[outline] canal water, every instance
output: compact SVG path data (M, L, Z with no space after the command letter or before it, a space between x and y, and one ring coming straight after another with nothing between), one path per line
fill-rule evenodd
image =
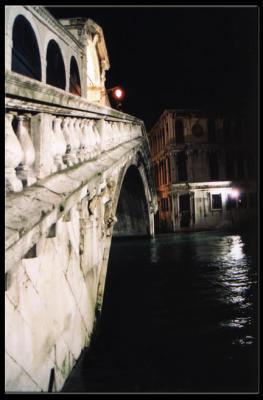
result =
M64 392L148 393L155 392L172 393L225 392L258 392L258 351L257 302L258 282L257 242L255 234L238 234L219 232L196 232L192 233L158 235L155 239L127 240L114 240L111 249L105 292L101 323L97 334L89 351L84 351L63 388Z

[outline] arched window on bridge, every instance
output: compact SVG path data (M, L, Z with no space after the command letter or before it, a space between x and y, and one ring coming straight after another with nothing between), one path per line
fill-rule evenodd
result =
M49 44L48 45L46 59L47 63L46 72L46 83L48 84L59 88L65 90L66 85L65 70L64 63L60 48L54 40L50 40Z
M30 24L24 16L20 15L16 17L14 22L12 36L13 44L12 53L12 57L11 70L31 78L41 81L41 67L40 54L36 36L33 29Z
M79 71L77 63L75 58L72 55L70 65L70 76L69 89L70 93L72 93L76 95L81 96L81 88Z

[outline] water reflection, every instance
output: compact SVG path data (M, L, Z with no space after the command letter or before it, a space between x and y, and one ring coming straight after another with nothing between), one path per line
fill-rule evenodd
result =
M155 238L153 238L151 239L150 254L150 261L155 264L159 262L160 261L160 257L158 253L158 246Z
M198 233L161 235L151 239L117 242L111 249L104 300L101 330L101 337L94 349L94 361L88 359L83 370L81 383L86 391L114 391L171 392L214 391L218 392L241 391L255 391L257 387L257 341L256 312L257 276L251 244L240 235L217 232L200 232ZM76 379L76 386L71 385L71 391L76 391L79 384ZM90 374L85 373L88 365Z

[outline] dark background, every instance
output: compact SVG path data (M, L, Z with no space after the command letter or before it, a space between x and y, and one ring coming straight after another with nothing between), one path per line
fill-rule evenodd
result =
M191 108L217 112L228 112L232 114L246 115L257 121L258 97L258 7L218 7L214 6L192 7L127 7L88 7L60 6L62 7L47 7L56 18L79 17L91 18L102 27L110 61L110 69L106 74L106 88L118 85L124 86L126 96L121 110L144 120L148 131L166 108L186 109Z

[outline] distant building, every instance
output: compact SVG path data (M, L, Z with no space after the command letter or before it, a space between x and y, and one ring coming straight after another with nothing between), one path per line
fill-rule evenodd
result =
M197 110L173 110L165 110L148 134L158 197L159 210L157 214L156 226L159 231L172 231L227 228L253 221L257 219L257 150L254 142L255 136L252 132L247 119L237 120L209 115Z

